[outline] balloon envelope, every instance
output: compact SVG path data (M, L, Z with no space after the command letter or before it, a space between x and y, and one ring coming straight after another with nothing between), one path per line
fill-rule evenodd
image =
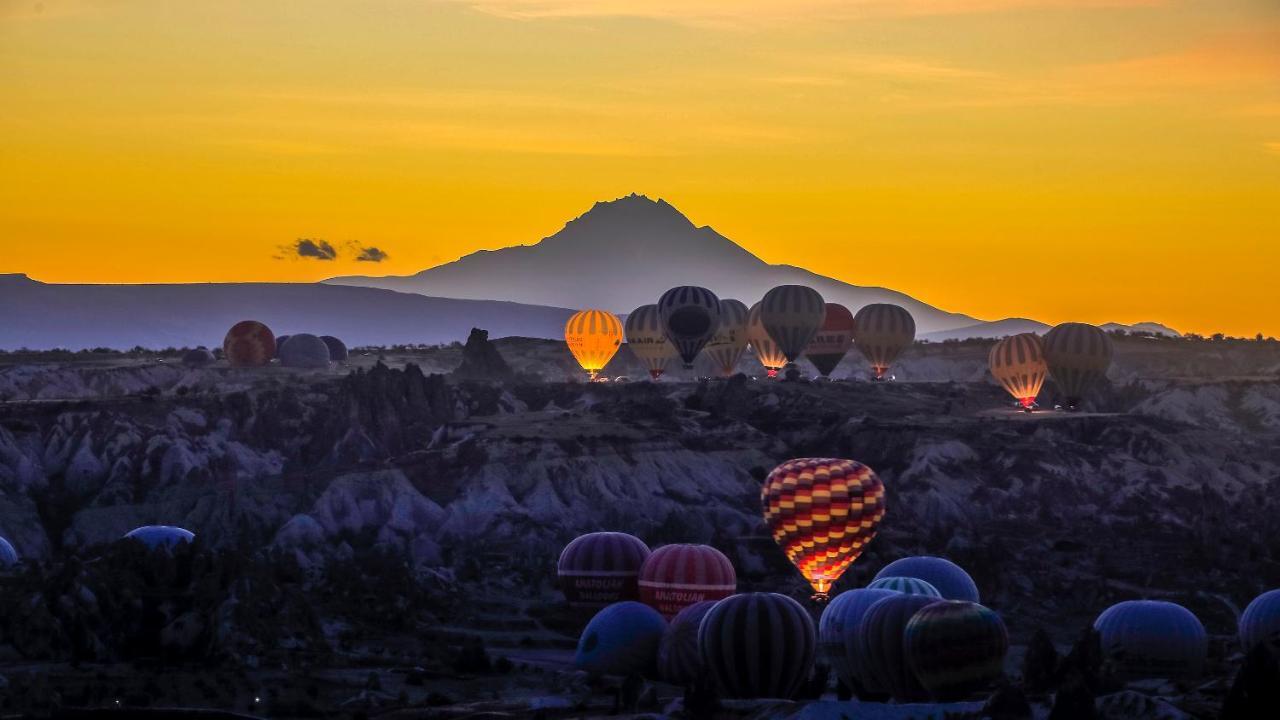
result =
M904 639L908 664L921 684L935 700L949 702L963 699L970 693L982 690L1003 677L1003 666L1008 647L1008 636L1003 620L993 611L976 603L961 601L944 601L929 605L917 611L906 626Z
M574 658L575 667L594 674L625 675L650 672L654 664L658 646L666 627L666 621L652 608L636 601L625 601L610 605L601 610L589 621L580 638Z
M766 479L761 490L764 519L778 545L817 593L825 593L830 587L861 554L866 544L873 539L885 512L884 485L870 468L853 460L833 458L800 458L787 461L775 468Z
M747 331L748 309L741 301L730 299L720 300L720 320L717 332L702 350L702 354L707 358L716 374L723 377L728 377L734 374L739 360L747 347Z
M650 552L648 546L636 537L621 532L595 532L578 537L565 546L558 560L557 571L559 585L571 607L589 610L597 610L622 600L637 600L639 596L637 583L640 569Z
M6 538L0 537L0 566L11 566L19 563L19 557L15 549L12 545Z
M757 302L748 312L748 341L759 362L766 370L769 377L774 377L779 370L786 365L787 360L780 347L769 334L765 328L761 319L761 304Z
M201 347L187 351L184 355L182 359L183 364L190 367L202 367L214 363L216 360L212 352L205 348Z
M659 312L666 335L676 349L686 368L691 368L695 358L719 328L720 303L715 294L704 288L693 286L679 286L666 291L658 301Z
M638 585L641 600L657 610L669 620L686 607L707 600L717 600L733 594L736 590L736 574L730 561L723 553L707 545L687 544L673 544L656 548L645 561L641 569Z
M565 329L565 339L570 351L583 369L593 378L609 361L617 351L623 339L623 331L622 324L614 314L602 310L588 309L575 314L567 321Z
M343 341L333 336L327 335L323 335L321 338L328 348L331 362L340 363L346 362L349 356L349 352L347 347Z
M867 674L859 669L857 632L863 615L876 601L895 594L893 590L860 588L841 593L833 598L822 611L818 629L818 644L824 658L844 684L860 693L869 690Z
M664 373L669 363L678 356L675 348L667 338L656 304L639 306L627 316L625 324L625 334L627 345L635 356L644 363L652 378L656 379Z
M904 639L906 626L915 613L940 600L920 595L895 594L876 602L866 611L859 626L860 650L859 667L867 669L877 686L886 690L899 702L916 702L926 698L927 694L907 662Z
M1259 644L1268 643L1275 651L1280 652L1280 589L1275 589L1264 593L1252 600L1240 617L1238 628L1241 647L1246 655Z
M1111 340L1104 331L1092 325L1081 323L1063 323L1049 330L1043 338L1044 355L1050 375L1070 406L1077 405L1087 392L1105 377L1111 363L1113 351Z
M910 577L924 580L936 588L943 598L951 600L964 600L976 603L980 601L978 588L968 573L959 566L944 558L929 556L914 556L897 560L884 567L875 576L876 580L886 577Z
M276 356L276 344L274 336L268 326L256 321L246 320L233 325L224 338L223 349L224 355L231 366L241 367L263 366Z
M193 542L195 534L181 527L163 525L140 526L126 534L124 538L138 540L151 549L172 548L178 545Z
M770 289L761 301L760 319L766 331L776 343L788 362L796 362L824 322L827 311L822 296L811 288L799 285L783 285Z
M852 346L854 322L852 313L845 306L834 303L826 303L824 321L805 350L804 354L823 377L829 377Z
M711 608L701 622L699 640L702 656L708 670L725 698L792 698L811 673L815 655L816 633L809 612L793 599L776 593L746 593L723 599Z
M882 589L910 595L920 595L943 600L941 593L929 582L917 578L893 576L887 576L873 580L868 586L868 589Z
M1042 340L1033 333L1024 333L1004 338L996 343L989 354L989 367L993 377L1025 408L1033 406L1048 372L1048 367L1044 359Z
M680 611L671 621L667 627L658 649L657 664L659 677L668 682L679 685L686 685L694 683L702 673L704 666L698 643L700 624L704 616L718 601L709 600L693 604Z
M876 378L882 378L903 351L913 343L916 329L914 319L907 310L896 305L886 304L870 304L860 309L854 317L854 343L872 367Z
M1099 615L1093 627L1099 633L1103 652L1120 679L1129 680L1150 678L1191 679L1199 675L1206 657L1208 641L1206 631L1196 616L1185 608L1172 602L1144 600L1122 602L1112 606Z
M320 337L306 333L299 333L290 336L286 342L281 346L279 353L280 364L285 367L300 368L327 368L330 363L330 355L328 346Z

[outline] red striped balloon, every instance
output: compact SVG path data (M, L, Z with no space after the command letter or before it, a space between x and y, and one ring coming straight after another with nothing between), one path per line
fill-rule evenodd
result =
M558 562L557 572L560 587L571 607L586 610L598 610L616 602L639 599L637 583L641 567L650 553L648 546L636 537L621 532L595 532L575 538L563 549Z
M779 546L820 596L824 596L831 586L860 555L875 535L885 512L884 485L870 468L853 460L832 458L800 458L787 461L775 468L766 479L761 491L764 518Z
M689 544L673 544L658 548L646 559L640 571L639 592L641 601L656 609L669 620L686 607L707 600L718 600L732 595L736 590L736 574L730 561L723 553L707 545Z

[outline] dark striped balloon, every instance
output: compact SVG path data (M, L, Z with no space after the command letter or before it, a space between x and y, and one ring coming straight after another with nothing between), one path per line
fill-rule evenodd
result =
M941 601L927 606L915 613L906 627L904 640L908 664L921 684L935 700L946 702L961 700L971 693L982 690L1003 677L1003 666L1008 647L1008 635L1003 620L993 611L976 603L961 601Z
M854 343L870 364L877 379L881 379L903 351L914 342L916 326L913 318L909 312L900 306L889 304L871 304L861 308L854 317Z
M783 285L770 289L761 301L760 319L765 329L776 343L788 362L796 362L822 325L826 315L825 303L821 295L811 288L799 285Z
M899 559L882 568L875 576L875 580L891 577L908 577L923 580L936 588L943 598L951 600L964 600L977 603L981 600L976 584L968 573L958 565L944 558L932 556L913 556Z
M1111 340L1104 331L1092 325L1081 323L1063 323L1049 330L1043 338L1044 353L1049 372L1055 384L1063 394L1068 406L1076 406L1093 386L1105 378L1112 360L1113 350Z
M1044 382L1048 369L1043 353L1041 338L1033 333L1024 333L1004 338L994 345L989 355L989 367L993 377L1025 408L1032 408Z
M648 546L636 537L621 532L596 532L577 537L564 548L559 558L557 569L559 585L571 607L593 611L623 600L635 600L639 599L638 580L641 567L650 553Z
M677 357L675 348L667 338L656 304L639 306L627 316L625 324L625 336L627 345L635 356L646 365L652 379L656 380L664 373L670 361Z
M711 365L714 373L722 377L728 377L734 374L739 360L745 351L748 343L747 336L748 308L740 301L732 299L720 300L720 320L717 332L701 351Z
M792 698L809 677L813 668L816 645L816 633L809 612L792 598L774 593L745 593L721 600L703 617L699 635L699 644L705 665L723 696L730 698Z
M1258 645L1265 643L1271 646L1276 652L1280 654L1280 588L1263 593L1251 601L1239 618L1238 631L1241 648L1246 655Z
M829 664L843 683L858 692L869 689L864 672L859 671L856 638L861 620L867 609L877 601L895 594L894 590L858 588L841 593L833 598L823 610L818 627L818 642L824 661ZM856 652L849 652L852 647Z
M842 305L834 303L825 303L825 317L823 323L808 345L804 354L822 376L826 377L830 375L852 346L854 321L853 316L849 310Z
M723 553L707 545L689 544L673 544L659 547L645 560L639 575L639 594L642 601L659 611L669 620L686 607L707 600L716 600L730 596L736 591L736 574L731 562Z
M658 303L659 312L666 335L675 347L686 368L692 368L695 358L719 328L720 303L715 294L704 288L693 286L679 286L666 291L661 297Z
M904 640L906 627L915 613L940 600L920 595L897 594L875 602L865 613L859 627L860 653L860 667L866 670L879 688L883 688L898 702L915 702L927 699L927 693L907 662Z
M757 303L749 309L747 333L749 343L757 359L766 370L768 377L773 378L781 368L785 366L787 361L780 348L766 330L761 320L761 303Z
M704 616L719 601L709 600L690 605L679 612L669 623L659 646L657 660L659 677L668 682L679 685L688 685L694 683L702 674L704 666L698 642L700 624Z
M1099 634L1103 653L1117 677L1123 681L1152 678L1175 679L1193 679L1200 674L1206 657L1208 642L1206 631L1197 617L1184 607L1168 601L1135 600L1118 603L1107 609L1095 619L1094 628Z

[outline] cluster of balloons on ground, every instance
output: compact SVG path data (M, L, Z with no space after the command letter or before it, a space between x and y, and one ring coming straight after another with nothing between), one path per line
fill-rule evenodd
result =
M319 336L307 333L276 336L266 324L252 320L246 320L237 323L230 328L224 339L222 348L225 359L232 367L258 367L266 365L277 359L282 366L300 368L326 368L332 363L344 363L348 357L348 349L343 341L331 335ZM213 363L216 359L212 352L202 347L189 351L183 358L184 365L201 366Z

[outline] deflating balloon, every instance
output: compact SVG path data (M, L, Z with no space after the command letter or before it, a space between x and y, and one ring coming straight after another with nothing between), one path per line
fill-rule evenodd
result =
M941 593L931 584L926 581L917 578L888 576L876 579L868 585L868 589L882 589L910 595L920 595L943 600Z
M625 327L626 342L634 355L646 365L652 379L656 380L662 375L670 361L678 357L675 348L667 338L656 304L639 306L627 316Z
M1055 384L1064 395L1068 406L1075 407L1094 384L1104 379L1111 363L1113 351L1111 341L1104 331L1092 325L1081 323L1063 323L1046 332L1043 341L1043 349L1049 372Z
M314 335L306 333L299 333L290 336L287 342L281 347L279 352L280 364L285 367L302 368L323 368L328 367L330 360L329 348L322 339Z
M1280 652L1280 588L1261 594L1250 603L1240 617L1238 630L1242 649L1247 656L1258 644L1268 643L1275 651Z
M658 649L657 662L658 674L661 679L677 685L688 685L693 683L702 675L704 666L698 643L698 636L701 621L706 614L718 601L709 600L697 603L681 610L668 625Z
M571 353L593 380L601 369L603 369L617 351L623 339L623 331L622 324L614 314L602 310L588 309L575 314L567 321L565 329L565 339Z
M764 518L779 546L821 598L825 598L827 590L861 554L864 548L874 537L885 512L884 485L870 468L853 460L832 458L800 458L784 462L771 472L762 486L761 495Z
M868 690L866 675L858 669L858 656L848 650L852 647L857 647L856 642L859 624L867 609L878 600L896 594L891 590L860 588L844 592L834 597L822 612L818 628L818 646L825 660L844 684L858 692L860 697Z
M767 332L761 320L761 303L756 303L750 310L748 316L748 341L761 365L766 369L768 377L773 378L781 368L786 365L787 360L780 347Z
M183 364L190 367L200 367L212 364L215 360L214 354L205 348L202 347L190 350L185 353L182 360Z
M824 321L803 353L814 365L822 376L827 377L831 374L852 346L854 322L853 316L848 309L841 305L833 303L826 303Z
M15 549L12 545L6 538L0 537L0 566L13 566L19 562L19 557Z
M915 341L915 322L909 312L901 307L889 304L870 304L860 309L854 317L854 343L870 364L877 379L882 379L899 355Z
M971 693L983 690L1003 677L1003 666L1008 647L1008 636L1004 623L995 612L979 604L962 601L943 601L929 605L915 613L906 627L904 640L908 664L921 684L936 701L949 702L961 700Z
M861 641L859 667L866 669L878 687L883 688L898 702L916 702L926 699L927 694L906 661L904 639L906 626L917 612L940 600L920 595L895 594L874 603L864 614L858 633Z
M702 619L698 642L706 666L724 698L792 698L809 676L814 662L816 640L813 622L805 608L791 598L775 593L745 593L720 600Z
M646 559L641 569L638 583L641 600L657 610L669 620L686 607L707 600L716 600L727 597L736 591L736 574L730 560L719 551L707 545L687 544L673 544L658 548Z
M140 541L150 549L169 549L179 545L192 542L195 536L192 532L176 526L156 525L138 527L126 534L125 538Z
M1024 333L1004 338L994 345L989 355L989 367L994 378L1025 408L1032 409L1048 371L1043 352L1041 338L1033 333Z
M824 322L826 312L824 300L818 292L809 287L798 285L782 285L769 290L761 301L761 321L765 329L774 340L788 362L796 362Z
M686 368L691 370L695 358L719 328L720 301L709 289L693 286L679 286L666 291L661 297L658 304L660 315L666 335L675 347Z
M647 674L653 667L658 647L666 627L664 619L650 607L636 601L625 601L610 605L595 615L587 625L580 638L574 660L575 666L592 674L626 676L634 673Z
M256 321L247 320L234 324L224 338L223 349L224 355L230 365L238 367L264 366L276 355L276 342L271 330L265 325Z
M346 362L349 356L348 348L342 340L333 336L327 335L322 335L321 339L328 347L331 361L335 363L342 363Z
M1180 605L1165 601L1136 600L1122 602L1112 606L1099 615L1093 627L1099 633L1104 656L1122 681L1153 678L1172 679L1193 679L1199 675L1207 654L1207 633L1195 615Z
M650 553L648 546L636 537L621 532L595 532L578 537L565 546L559 558L557 568L558 583L570 607L593 611L623 600L637 600L639 596L637 583L640 569Z
M924 580L936 588L943 598L950 600L964 600L976 603L980 601L978 589L971 577L961 567L950 561L943 558L930 556L913 556L894 561L879 571L875 577L876 580L887 577L909 577Z
M741 301L730 299L720 300L719 313L720 317L719 328L716 333L703 349L703 355L708 358L715 372L724 378L734 374L739 360L747 347L747 331L748 309Z

